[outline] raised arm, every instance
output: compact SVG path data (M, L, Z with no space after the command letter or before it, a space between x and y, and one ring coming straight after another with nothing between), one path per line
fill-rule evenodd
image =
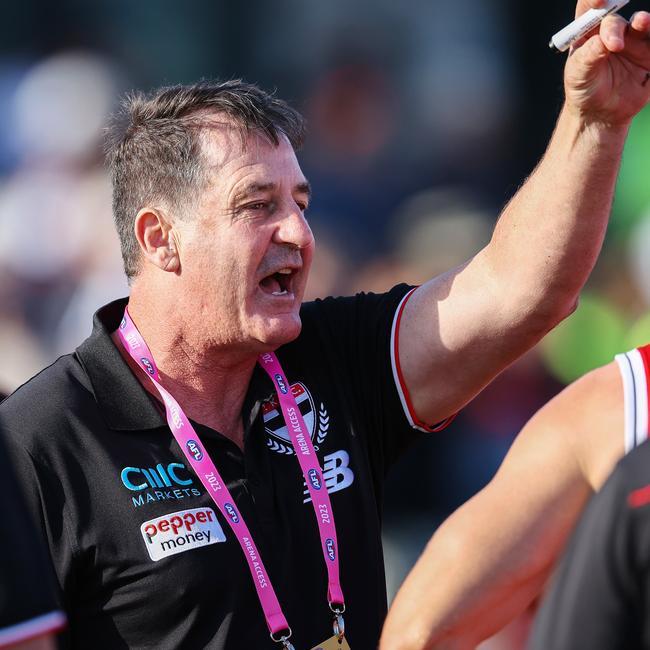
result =
M602 485L624 448L623 386L618 369L613 363L587 375L567 388L536 414L521 432L491 483L457 511L438 529L398 594L388 614L380 646L381 650L473 650L480 641L492 635L523 610L539 593L592 491Z
M501 214L490 243L466 264L419 287L406 305L399 330L400 369L419 420L429 423L440 421L458 410L498 374L574 309L580 290L593 267L603 241L623 147L631 119L650 99L650 83L645 83L650 64L650 13L638 12L629 26L621 16L608 16L597 33L572 52L565 69L565 102L549 146L540 164ZM596 0L578 1L578 13L603 3Z

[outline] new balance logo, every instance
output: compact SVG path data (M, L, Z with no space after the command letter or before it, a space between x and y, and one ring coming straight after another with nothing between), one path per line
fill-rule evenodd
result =
M350 460L348 452L344 450L340 450L324 457L323 470L323 477L328 493L331 494L347 488L354 482L354 474L349 465ZM304 488L303 493L305 496L303 503L307 503L311 501L306 483L303 481Z

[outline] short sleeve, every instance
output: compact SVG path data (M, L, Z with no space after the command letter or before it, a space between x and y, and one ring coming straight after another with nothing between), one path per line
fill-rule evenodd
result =
M438 423L429 423L421 421L418 417L413 406L402 372L401 366L399 344L399 331L405 306L416 288L411 288L402 299L396 309L391 330L391 340L390 344L391 360L391 365L395 384L405 416L412 427L425 433L438 432L443 430L454 420L455 414Z
M326 375L333 381L345 386L345 398L351 405L350 409L363 425L358 430L368 437L367 445L375 465L384 472L411 442L417 438L422 429L411 419L395 364L396 351L394 341L399 325L399 313L414 288L407 285L398 285L385 294L362 293L352 297L319 300L304 306L302 314L304 327L302 341L306 354L316 355Z

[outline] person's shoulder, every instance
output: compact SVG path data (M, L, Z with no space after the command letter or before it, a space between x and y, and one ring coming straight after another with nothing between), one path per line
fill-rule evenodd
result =
M616 362L611 362L588 372L568 385L540 410L546 420L552 422L564 422L583 429L587 428L591 430L594 425L598 428L609 427L613 424L620 431L623 423L623 386Z
M61 357L19 387L0 404L0 430L8 439L19 437L22 445L29 447L33 436L49 431L55 431L66 421L79 405L88 403L92 396L92 391L87 378L75 354L68 354Z
M588 406L600 405L602 407L614 403L618 404L623 396L620 372L616 361L612 361L588 372L570 384L564 392L567 398Z
M594 489L599 488L610 474L615 464L624 454L625 428L623 386L616 362L612 362L590 371L567 386L538 412L530 422L530 426L543 437L553 441L559 434L580 464L582 471Z
M360 291L351 295L330 296L319 298L303 303L301 307L301 315L314 316L327 312L335 313L350 310L362 310L373 307L386 308L396 307L413 288L410 284L398 284L387 291L377 293Z

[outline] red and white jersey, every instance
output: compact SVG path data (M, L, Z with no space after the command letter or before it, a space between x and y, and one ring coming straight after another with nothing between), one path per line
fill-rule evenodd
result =
M621 373L624 389L625 439L625 454L648 439L649 409L650 401L648 392L650 388L650 344L625 353L616 355L616 359Z

